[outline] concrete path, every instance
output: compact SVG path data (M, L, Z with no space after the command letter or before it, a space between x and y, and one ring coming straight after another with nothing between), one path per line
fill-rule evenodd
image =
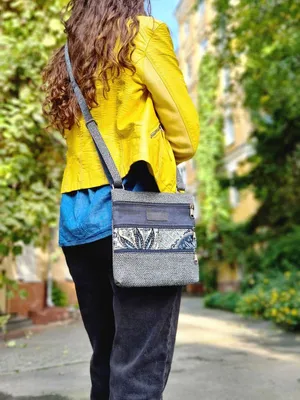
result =
M285 333L268 322L262 321L249 321L230 313L204 309L199 298L183 298L178 336L172 372L164 400L300 400L300 335ZM91 350L80 320L69 325L63 325L49 328L43 332L27 338L16 340L16 347L8 348L0 343L0 400L89 400L89 362Z

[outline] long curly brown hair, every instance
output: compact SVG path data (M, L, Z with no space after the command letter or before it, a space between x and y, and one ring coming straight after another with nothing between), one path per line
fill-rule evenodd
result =
M95 73L99 73L98 78L102 80L104 98L110 90L110 83L126 69L135 74L135 68L131 60L134 47L133 41L139 30L138 15L150 15L151 9L150 0L146 1L148 4L146 10L144 0L71 0L62 14L62 19L68 39L70 55L75 78L90 108L97 106L95 80ZM77 120L81 113L70 84L64 60L64 46L56 51L43 72L43 90L47 93L43 106L44 113L52 126L60 130L70 129ZM71 15L68 19L64 21L64 15Z

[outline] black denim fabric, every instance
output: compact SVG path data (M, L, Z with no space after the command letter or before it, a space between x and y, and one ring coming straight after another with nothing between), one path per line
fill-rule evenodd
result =
M112 273L112 236L92 243L70 247L64 247L63 249L70 272L74 280L83 322L91 343L93 350L90 366L90 370L92 386L91 393L91 400L161 400L169 375L174 350L182 288L176 287L146 288L119 288L114 283Z

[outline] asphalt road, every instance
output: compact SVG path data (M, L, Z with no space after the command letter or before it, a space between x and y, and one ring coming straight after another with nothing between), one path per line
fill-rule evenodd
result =
M164 400L300 400L300 335L285 333L267 322L249 321L230 313L204 309L199 298L183 298L177 342L172 371ZM0 400L89 400L89 361L91 354L90 346L80 320L75 323L48 328L44 332L16 340L15 347L6 347L4 343L0 344Z

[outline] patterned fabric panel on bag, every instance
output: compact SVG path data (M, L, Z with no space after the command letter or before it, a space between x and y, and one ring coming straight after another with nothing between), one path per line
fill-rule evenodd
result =
M157 204L116 202L114 205L114 228L113 232L114 248L114 252L135 252L139 251L146 252L190 252L194 253L196 248L195 223L193 215L193 204Z
M119 251L130 250L134 251L141 250L150 251L154 250L159 251L173 251L177 249L181 251L194 251L195 249L196 241L193 229L175 229L153 228L147 228L139 227L141 228L129 227L122 227L120 228L114 228L114 250Z

